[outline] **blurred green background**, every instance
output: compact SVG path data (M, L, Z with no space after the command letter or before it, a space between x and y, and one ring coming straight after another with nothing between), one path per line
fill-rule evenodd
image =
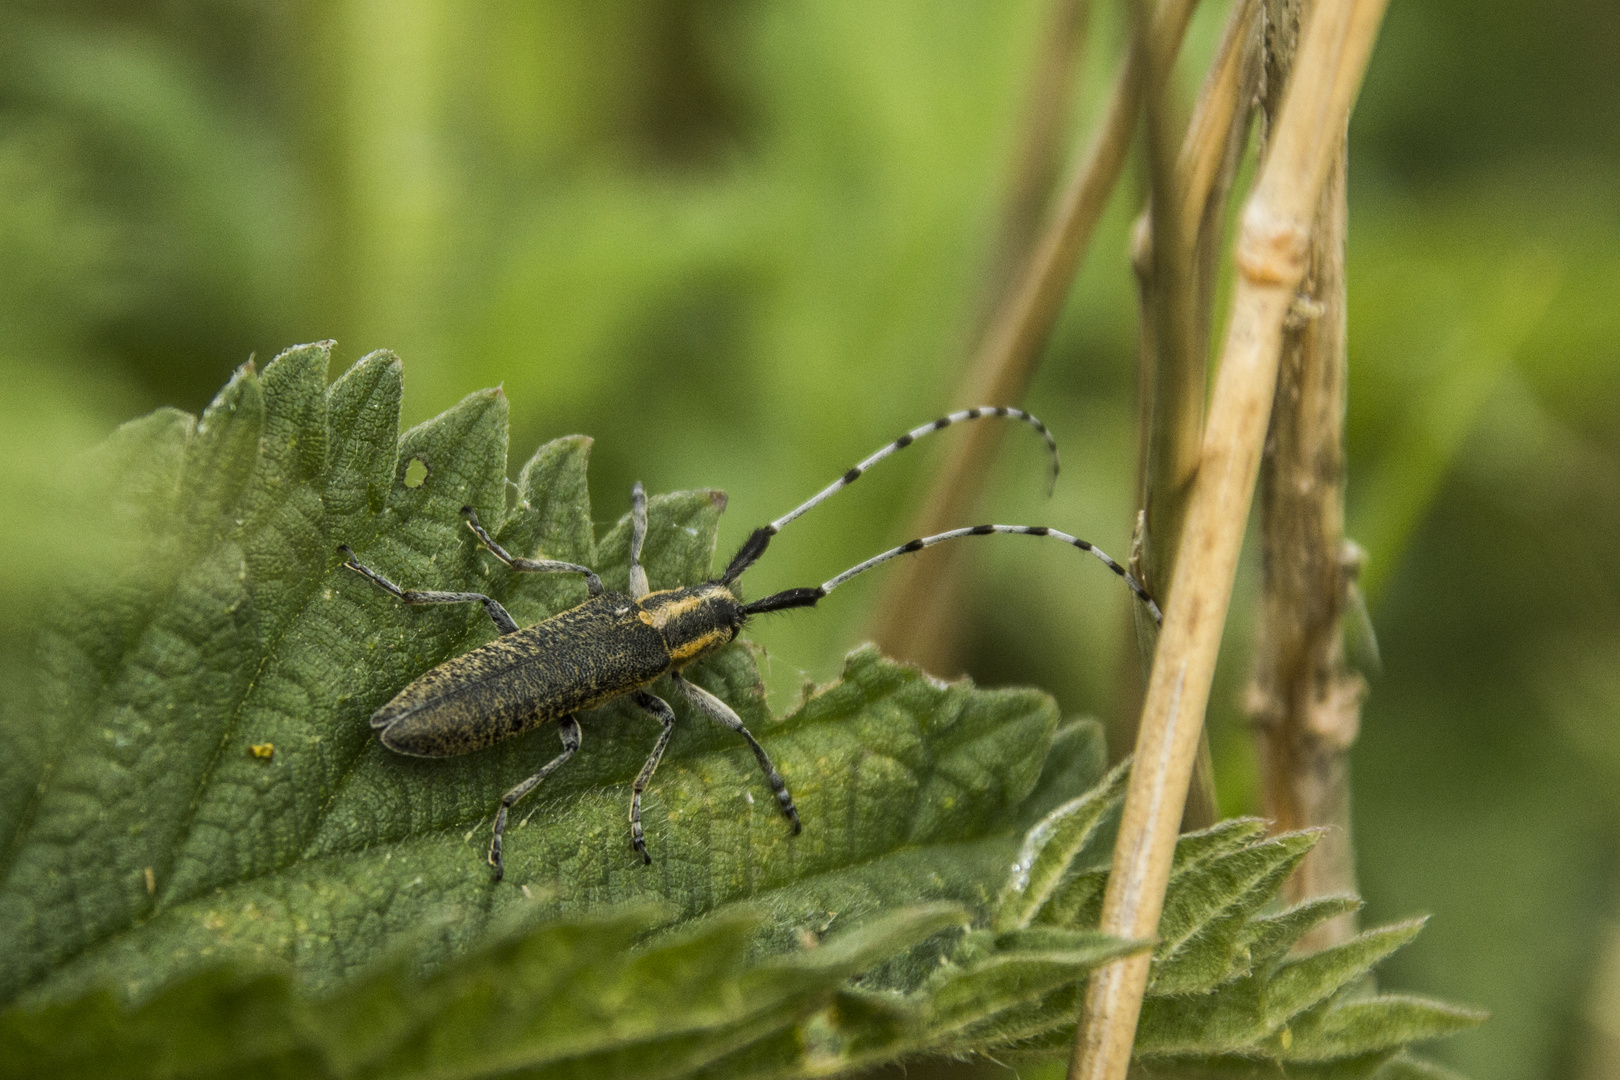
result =
M23 677L27 610L49 581L95 551L94 523L54 517L67 461L119 422L166 403L197 412L238 363L300 342L335 337L341 366L380 346L405 357L407 423L427 418L476 388L503 382L512 404L513 472L541 440L578 430L596 436L593 488L599 522L617 518L637 477L656 490L713 485L730 491L725 550L891 436L946 409L986 305L986 275L1048 0L766 3L762 0L339 0L329 3L12 1L0 10L0 631L9 683ZM1386 983L1492 1008L1491 1023L1434 1051L1477 1078L1620 1076L1620 279L1620 6L1609 0L1396 0L1351 129L1351 534L1371 552L1366 584L1383 655L1355 755L1356 841L1371 920L1432 911L1431 929L1387 967ZM1038 440L1009 437L985 516L1053 524L1125 553L1133 500L1135 316L1126 231L1143 198L1139 166L1120 186L1029 401L1064 446L1064 480L1046 502ZM964 621L975 678L1049 687L1069 712L1114 713L1127 597L1108 576L1063 550L987 540L970 553ZM816 582L902 536L941 445L901 458L784 535L749 582L749 592ZM828 679L861 635L880 584L875 573L817 610L758 623L774 695L786 704L802 678ZM1224 810L1257 810L1252 748L1237 706L1248 664L1254 574L1245 573L1210 717ZM1087 131L1121 55L1120 11L1101 4L1078 75L1071 147ZM1189 102L1226 12L1212 0L1198 14L1177 74Z

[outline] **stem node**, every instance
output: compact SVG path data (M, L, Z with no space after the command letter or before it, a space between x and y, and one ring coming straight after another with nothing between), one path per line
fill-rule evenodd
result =
M1243 215L1242 230L1235 255L1236 265L1247 281L1255 285L1293 288L1303 279L1308 263L1310 240L1310 224L1276 216L1271 208L1258 201L1251 200Z

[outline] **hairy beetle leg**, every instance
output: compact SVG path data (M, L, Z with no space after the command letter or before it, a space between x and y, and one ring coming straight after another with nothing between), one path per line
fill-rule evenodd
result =
M644 865L650 865L652 861L646 847L641 819L641 798L673 734L676 719L668 704L660 698L645 691L636 691L631 695L634 703L662 725L662 732L634 784L629 818L632 846L641 857Z
M742 736L752 749L784 816L790 823L793 835L800 835L802 828L797 810L784 780L765 751L732 709L717 697L688 680L679 672L672 672L670 677L677 687L695 707L719 723Z
M494 870L492 880L497 883L504 877L504 865L502 855L502 839L510 808L566 761L579 749L581 742L581 732L574 715L568 715L559 720L559 734L564 750L534 775L526 779L503 796L495 821L491 846L487 859Z

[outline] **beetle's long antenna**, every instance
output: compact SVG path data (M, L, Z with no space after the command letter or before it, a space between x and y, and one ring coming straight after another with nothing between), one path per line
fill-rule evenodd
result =
M801 587L769 595L743 607L744 614L748 616L792 608L812 606L834 589L856 576L898 556L918 551L945 541L967 536L1006 534L1052 537L1093 555L1119 576L1146 606L1156 625L1161 622L1161 612L1155 601L1142 585L1118 563L1104 552L1087 541L1048 527L988 524L958 529L911 541L863 561L817 587Z
M1019 409L1002 406L986 406L955 412L909 431L848 470L840 478L788 513L753 532L735 556L720 579L723 584L729 585L739 577L763 554L771 538L786 525L820 504L861 477L871 466L909 446L919 438L962 421L991 417L1011 417L1029 424L1045 439L1050 453L1052 468L1048 495L1055 486L1060 466L1058 451L1055 440L1044 424L1034 415Z

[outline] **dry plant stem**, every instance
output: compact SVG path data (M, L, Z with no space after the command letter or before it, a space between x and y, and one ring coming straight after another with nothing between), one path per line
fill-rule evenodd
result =
M1147 100L1153 202L1139 219L1133 237L1140 309L1141 361L1139 382L1142 442L1139 452L1139 542L1133 549L1134 570L1165 601L1202 440L1211 316L1229 188L1246 140L1251 103L1259 80L1259 0L1241 0L1233 9L1180 148L1172 159L1164 114L1170 110L1167 93ZM1217 816L1213 767L1207 735L1202 736L1182 827L1206 828ZM1135 740L1141 689L1123 695L1131 709L1116 725L1110 740L1121 756Z
M1052 0L1029 92L1022 132L1015 150L1002 220L986 278L987 320L1005 300L1038 237L1039 229L1057 182L1070 116L1078 58L1085 47L1090 11L1090 0Z
M1325 825L1328 830L1284 886L1289 901L1356 890L1351 830L1348 752L1358 732L1365 681L1346 666L1340 629L1343 603L1360 563L1347 557L1344 535L1344 422L1347 388L1345 243L1347 220L1344 153L1341 146L1325 187L1312 230L1308 267L1295 312L1284 328L1275 406L1260 475L1262 594L1254 671L1245 706L1258 734L1264 806L1276 832ZM1299 951L1313 951L1348 939L1355 933L1355 915L1346 914L1319 925L1298 944ZM1270 21L1277 35L1287 33L1296 21L1286 9ZM1294 42L1280 40L1272 52L1287 57Z
M1198 97L1178 159L1178 182L1184 197L1183 213L1186 220L1199 220L1224 208L1225 197L1246 141L1248 118L1260 78L1260 39L1259 0L1240 0L1231 10L1217 53ZM1201 238L1210 231L1202 221L1197 235Z
M1313 238L1304 315L1285 335L1271 432L1261 476L1262 602L1254 676L1247 697L1247 710L1259 733L1264 804L1275 831L1325 825L1329 829L1284 887L1290 901L1356 890L1350 819L1348 751L1356 738L1366 683L1346 666L1339 625L1343 601L1359 565L1346 554L1343 532L1343 422L1345 402L1344 173L1342 156L1331 173ZM1317 926L1298 946L1308 952L1346 940L1355 933L1355 915L1349 913Z
M1306 269L1310 229L1388 0L1319 0L1308 26L1260 180L1245 209L1236 257L1239 275L1200 461L1147 696L1100 925L1103 932L1126 938L1150 938L1155 934L1234 579L1275 388L1282 328ZM1124 1080L1152 957L1144 955L1108 964L1090 978L1069 1073L1071 1080Z
M1137 274L1143 326L1141 495L1148 517L1147 551L1141 569L1151 583L1169 580L1187 490L1196 471L1203 430L1204 389L1207 382L1207 344L1227 195L1246 141L1248 115L1259 78L1259 0L1244 0L1234 6L1178 154L1174 182L1178 207L1175 217L1156 228L1152 208L1139 217L1133 237L1133 262ZM1157 346L1165 310L1174 307L1185 323L1176 333L1181 355ZM1184 282L1192 297L1172 303L1160 303L1170 286ZM1175 275L1158 272L1166 264L1181 268Z
M1116 80L1105 113L1028 264L987 333L955 400L975 405L1016 405L1022 402L1104 208L1121 173L1133 133L1139 101L1141 54L1133 48ZM930 560L906 560L890 578L873 620L871 636L888 655L917 662L935 673L954 674L954 650L942 600L952 595L951 549L941 548ZM967 522L976 507L1001 433L992 424L969 429L958 442L912 525L910 535L925 535ZM1173 56L1184 35L1197 0L1162 0L1154 16L1153 37Z
M1045 22L1020 134L1014 153L1001 224L982 284L981 310L971 333L982 340L1006 309L1036 246L1054 194L1069 132L1078 59L1086 41L1090 10L1089 0L1052 0ZM959 608L960 581L950 572L952 551L927 555L929 573L907 582L913 590L927 586L922 600L903 600L902 616L884 621L885 605L880 602L871 635L891 655L918 662L931 671L950 676L959 673L957 623L949 615ZM990 426L965 432L962 450L973 456L955 459L955 466L969 471L953 490L968 492L981 490L1001 432ZM1022 390L967 393L977 402L1018 400ZM917 560L907 560L905 566L896 568L894 580L907 581ZM918 644L913 647L891 639L896 635L913 635ZM941 514L933 518L955 524L966 518ZM960 513L971 513L973 499Z
M1145 126L1151 192L1148 240L1151 256L1145 279L1142 331L1145 346L1151 346L1152 389L1145 490L1146 527L1143 538L1150 589L1166 602L1190 486L1197 471L1203 425L1207 354L1191 339L1197 286L1188 254L1196 241L1193 226L1199 216L1186 213L1177 174L1176 125L1172 117L1173 99L1166 81L1172 58L1149 37L1147 0L1133 0L1133 32L1142 41Z

